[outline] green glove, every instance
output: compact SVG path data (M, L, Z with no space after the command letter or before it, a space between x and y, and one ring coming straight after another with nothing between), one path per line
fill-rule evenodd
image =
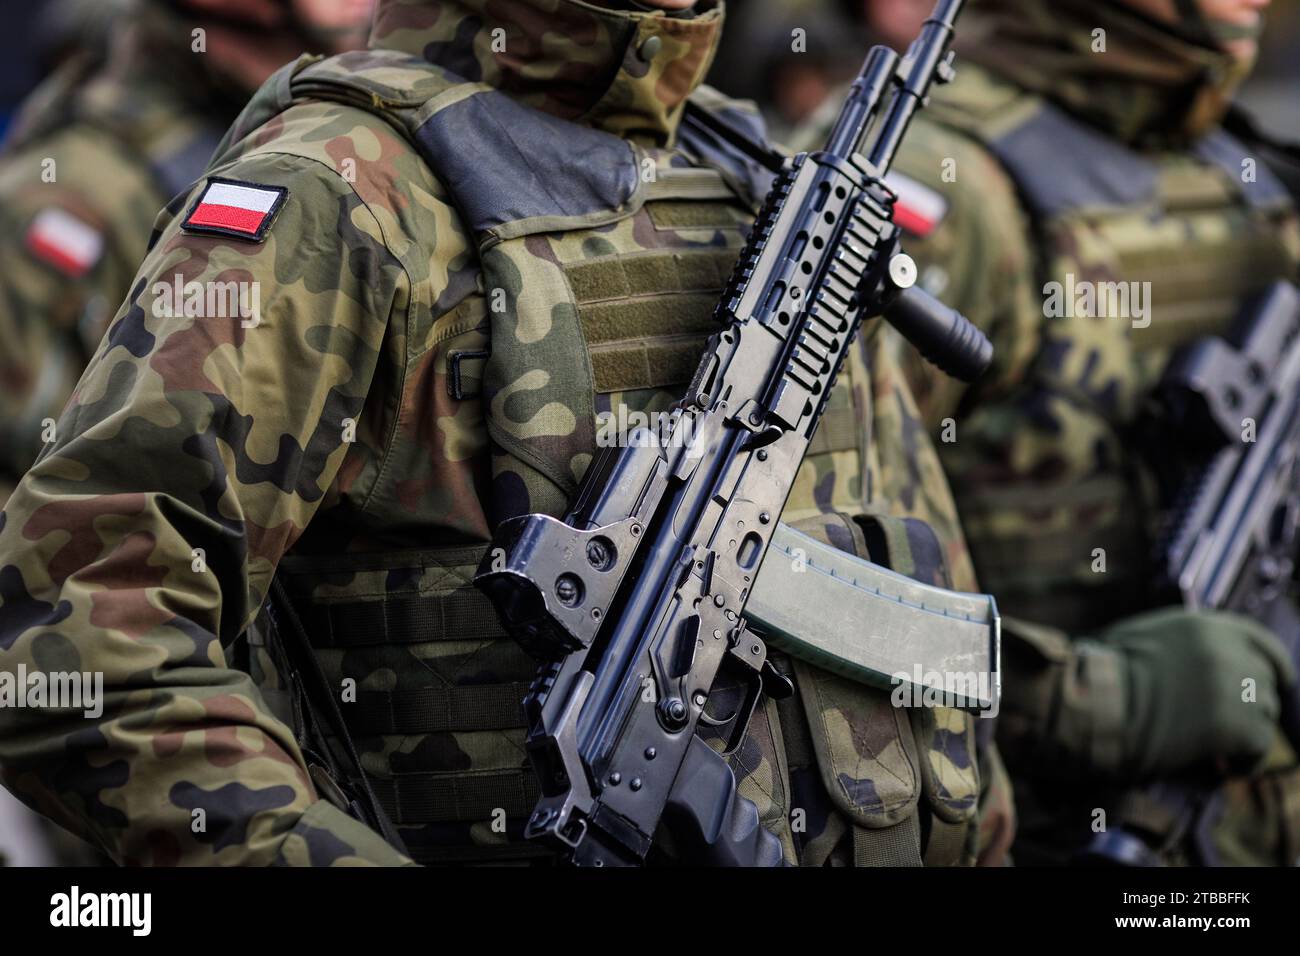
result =
M1282 694L1290 692L1297 676L1283 646L1265 627L1243 616L1213 612L1190 612L1179 609L1157 611L1127 619L1106 631L1094 649L1117 653L1124 698L1123 720L1118 735L1121 775L1139 780L1189 773L1239 774L1248 773L1262 761L1275 739Z

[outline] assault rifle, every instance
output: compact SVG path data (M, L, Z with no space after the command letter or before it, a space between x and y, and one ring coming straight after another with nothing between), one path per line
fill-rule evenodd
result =
M1207 461L1185 486L1175 507L1162 553L1164 575L1188 608L1235 610L1271 624L1279 613L1291 623L1278 636L1296 643L1294 616L1286 614L1300 533L1300 473L1297 469L1300 440L1300 290L1288 282L1277 282L1250 304L1230 341L1215 337L1200 340L1170 363L1160 388L1183 442L1209 451Z
M1192 460L1191 474L1178 490L1156 556L1160 578L1157 589L1190 609L1231 610L1250 616L1269 626L1300 666L1300 625L1293 594L1300 521L1300 291L1289 282L1277 282L1247 305L1228 338L1205 337L1173 356L1155 393L1163 427L1172 431L1175 447ZM1125 799L1145 806L1144 815L1183 821L1170 832L1191 832L1193 848L1203 866L1218 862L1209 834L1217 799L1211 787L1165 783ZM1159 859L1139 833L1124 828L1094 841L1089 853L1100 861L1152 866ZM1300 706L1294 690L1283 698L1282 730L1300 753Z
M662 819L684 857L709 864L776 865L782 857L778 841L760 826L756 806L739 795L728 761L695 733L723 664L745 675L746 696L732 727L727 751L736 749L761 694L789 694L791 684L768 662L766 644L746 625L746 607L798 470L862 319L883 314L938 367L971 380L991 361L991 346L978 330L915 286L916 266L901 250L892 215L895 196L882 181L911 122L932 86L953 76L949 43L964 0L941 0L905 58L882 46L871 50L824 150L782 160L719 129L725 139L767 164L777 176L716 310L721 331L712 338L676 415L672 433L692 436L688 442L628 441L628 447L607 450L591 464L564 520L529 514L502 523L474 581L493 601L510 635L544 664L524 701L528 752L540 780L541 795L525 836L546 840L579 865L633 865L643 862ZM990 600L951 594L953 621L975 625L985 664L995 657L996 616ZM946 619L941 590L931 611L924 596L910 595L926 625Z

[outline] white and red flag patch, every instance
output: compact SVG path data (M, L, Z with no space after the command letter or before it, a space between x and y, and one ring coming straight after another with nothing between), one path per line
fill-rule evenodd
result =
M212 178L182 224L181 229L189 234L214 235L262 242L289 193L285 188Z
M26 238L27 247L32 254L72 278L81 278L97 265L104 253L104 238L101 231L62 208L50 207L38 213L29 227Z
M919 238L926 238L943 222L949 211L949 201L939 192L909 177L892 170L885 178L885 183L899 196L894 208L894 222L903 230Z

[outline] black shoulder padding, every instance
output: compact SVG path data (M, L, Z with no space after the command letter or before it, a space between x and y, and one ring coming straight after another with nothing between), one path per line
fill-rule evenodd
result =
M1204 161L1220 167L1236 182L1240 183L1243 195L1250 205L1257 208L1267 208L1290 204L1290 194L1282 182L1257 155L1253 155L1243 143L1224 130L1218 129L1203 138L1194 149L1195 154ZM1253 181L1243 180L1244 162L1248 159L1255 160Z
M483 90L437 111L415 131L416 143L427 163L452 196L467 226L478 236L503 224L541 217L577 217L621 208L635 193L639 180L636 156L631 145L617 136L566 121L519 104L500 92Z
M690 122L689 109L687 119L679 126L678 141L682 151L699 163L711 166L730 175L733 182L747 193L746 198L755 203L762 201L770 189L775 178L774 173L701 123ZM696 107L717 117L739 134L751 140L759 150L771 150L763 118L755 113L730 105L720 107L697 102Z
M1000 137L986 143L1011 174L1033 214L1046 219L1077 208L1130 206L1153 200L1158 196L1158 170L1155 164L1115 140L1073 118L1046 101L1031 119Z

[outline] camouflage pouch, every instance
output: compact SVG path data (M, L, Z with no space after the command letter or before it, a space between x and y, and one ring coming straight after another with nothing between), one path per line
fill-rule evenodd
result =
M910 710L895 706L889 694L838 677L800 660L791 663L802 720L786 705L781 719L790 747L791 776L806 799L815 797L803 777L812 770L838 821L807 807L810 836L802 842L801 862L805 865L852 862L857 865L949 865L973 862L976 836L975 821L979 789L972 718L958 711L931 708ZM923 522L872 515L855 518L834 511L795 522L797 529L836 546L931 583L948 583L938 540ZM799 737L803 736L808 752L801 753Z

